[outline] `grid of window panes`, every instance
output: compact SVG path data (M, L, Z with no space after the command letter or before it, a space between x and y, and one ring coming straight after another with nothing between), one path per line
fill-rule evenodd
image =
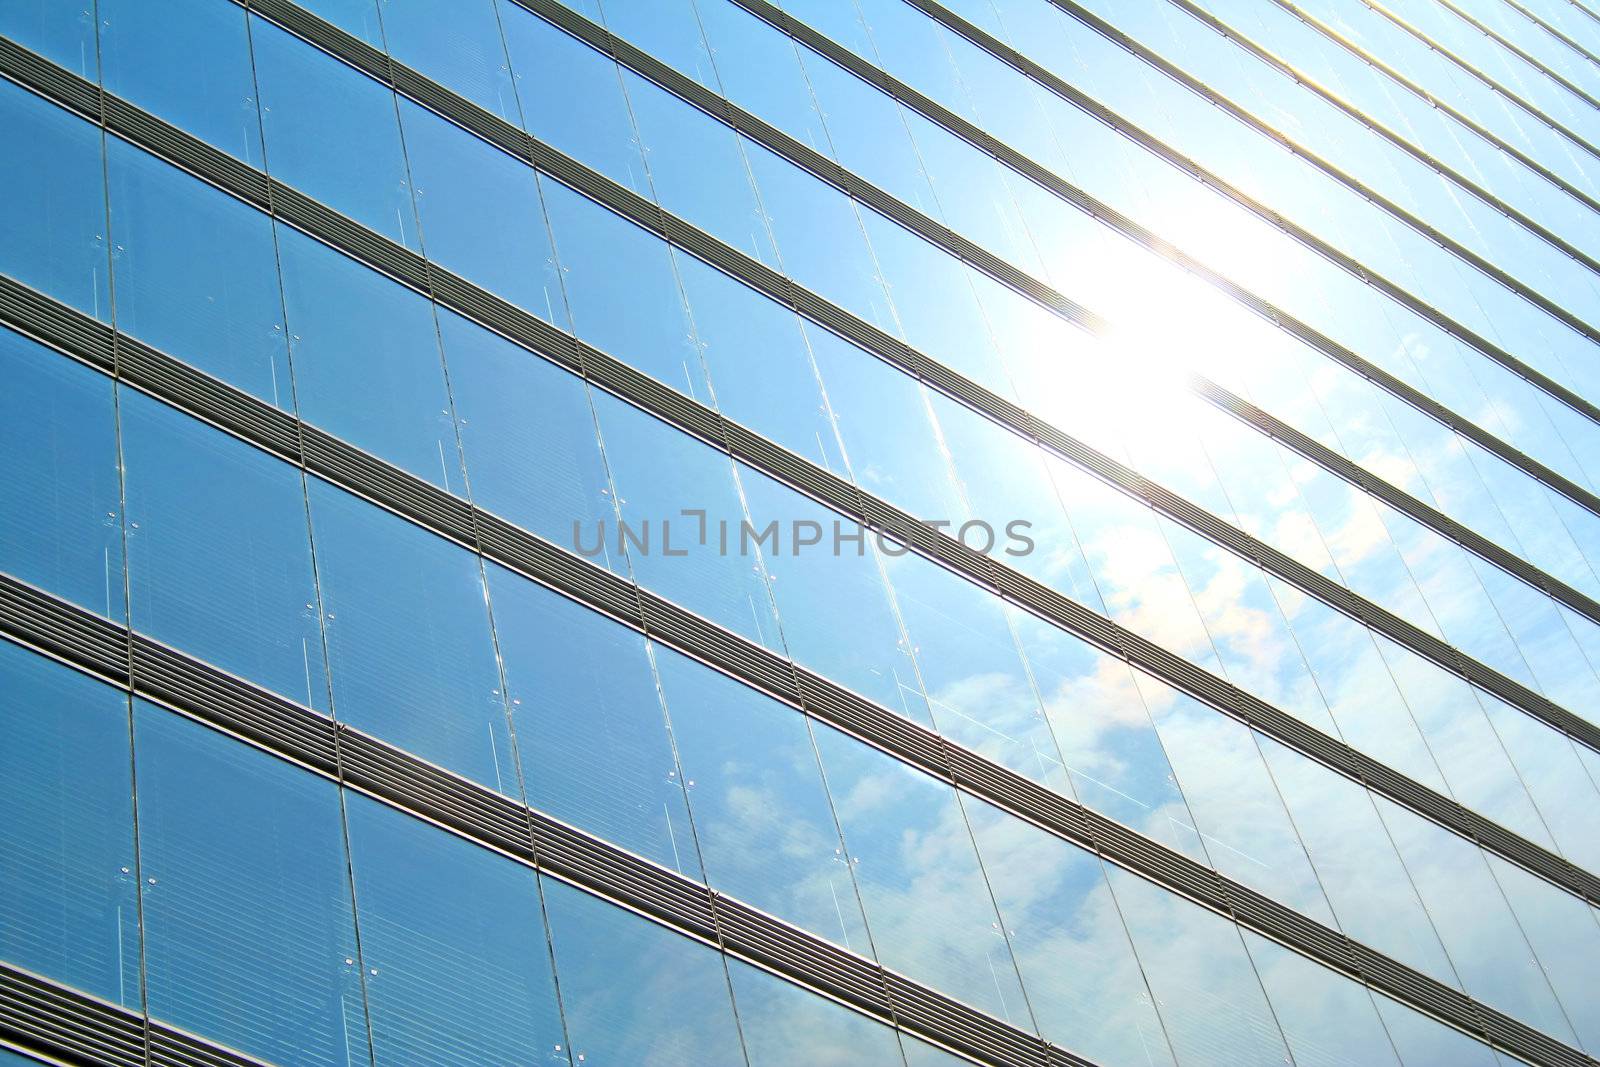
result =
M1600 621L1207 400L1196 375L1251 404L1584 595L1600 598L1600 14L1590 0L573 0L564 17L609 32L1109 323L1090 331L513 0L298 0L320 20L1590 723L1600 723ZM40 342L0 327L0 571L769 913L1098 1064L1439 1064L1501 1062L1479 1041ZM3 0L0 35L921 520L1028 522L1035 551L992 557L1583 869L1600 872L1600 752L231 0ZM648 919L17 645L0 641L0 960L274 1064L907 1064L961 1060ZM1581 1052L1600 1057L1600 913L1583 899L916 553L867 538L678 556L611 536L593 562ZM0 273L556 545L694 510L703 522L849 523L792 487L10 80L0 80ZM1323 346L1184 269L1173 247L1311 329ZM1437 402L1446 417L1330 356L1331 345ZM945 112L1003 143L1004 153L958 136ZM859 77L862 63L910 89L904 100Z

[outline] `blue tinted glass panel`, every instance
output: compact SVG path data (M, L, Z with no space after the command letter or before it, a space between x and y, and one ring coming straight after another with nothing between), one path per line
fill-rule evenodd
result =
M109 379L9 331L0 330L0 443L6 462L0 466L0 569L93 611L121 620L124 615L122 550L113 385Z
M260 18L252 18L251 27L268 167L271 175L384 235L416 250L419 239L392 91Z
M816 725L814 732L878 956L884 965L1026 1030L1035 1027L958 798L951 788L835 730Z
M100 131L11 83L0 83L0 125L7 130L0 147L0 271L102 320L110 320L104 181Z
M518 106L500 33L495 0L381 0L383 35L392 56L513 124L520 125Z
M20 43L91 82L97 80L96 18L92 0L70 3L59 0L16 0L0 9L0 34Z
M598 1064L649 1063L683 1067L744 1062L722 961L712 949L547 877L543 882L546 909L574 1062Z
M280 226L278 234L299 412L307 421L450 491L465 492L431 304L427 299L290 228Z
M738 960L729 960L729 972L750 1067L846 1067L857 1064L887 1065L901 1062L900 1052L893 1029Z
M317 709L327 708L327 692L302 478L296 469L131 389L121 393L121 419L125 471L131 624L135 629Z
M379 1064L526 1064L567 1062L534 871L365 797L348 796L350 847L375 1058Z
M336 785L151 704L135 703L135 753L139 793L140 849L149 1014L269 1061L352 1066L369 1060L355 934Z
M546 320L563 327L567 321L561 285L540 204L539 181L534 171L512 157L405 99L399 103L406 137L406 150L416 188L417 209L428 258Z
M392 744L505 793L519 792L478 559L473 554L314 478L309 483L315 549L324 609L335 717Z
M5 814L0 833L0 959L137 1010L140 1002L139 929L127 695L12 644L0 643L0 799Z
M857 952L871 954L850 869L827 796L803 715L677 653L657 648L655 658L710 885Z
M641 584L686 607L769 648L782 647L758 551L752 539L742 549L739 537L745 514L728 456L609 395L595 392L595 402L626 533L621 526L607 529L619 554L625 551L634 576Z
M586 387L581 379L493 333L443 309L438 313L464 455L475 504L567 549L576 546L575 525L584 532L583 545L594 544L593 532L601 522L610 530L615 512ZM595 562L608 566L620 563L606 546L615 542L602 538Z
M158 5L135 0L96 0L101 29L99 41L105 88L254 166L261 166L261 135L244 9L235 5L218 5L202 0L172 0Z
M280 408L293 406L272 228L268 217L125 143L112 138L108 150L113 226L118 327L140 339Z
M706 400L701 383L703 376L668 246L642 229L556 182L545 183L545 202L563 276L574 331L582 339L688 395Z
M616 63L513 3L501 3L500 8L509 55L523 105L527 132L641 194L650 195ZM572 107L573 100L583 100L583 108Z
M694 878L700 869L675 760L642 636L541 586L497 566L488 567L488 579L529 805Z

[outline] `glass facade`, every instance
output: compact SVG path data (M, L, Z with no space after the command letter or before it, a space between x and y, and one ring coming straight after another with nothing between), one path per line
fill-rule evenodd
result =
M197 1062L227 1054L279 1065L604 1064L1586 1064L1600 1057L1600 76L1600 11L1587 0L1249 0L12 0L0 21L0 1062Z

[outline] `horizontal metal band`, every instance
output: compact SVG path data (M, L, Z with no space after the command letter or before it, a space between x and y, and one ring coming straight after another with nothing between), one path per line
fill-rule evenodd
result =
M364 734L0 573L0 636L53 654L67 634L97 641L114 631L127 646L122 672L91 671L106 680L549 873L882 1020L994 1064L1084 1065L1089 1062L707 887ZM1035 809L1029 820L1356 979L1367 982L1458 1028L1535 1063L1576 1066L1595 1063L1558 1042L1206 868L1033 783L1022 781L1013 805ZM977 795L1005 787L1007 774L955 747L947 770L939 776ZM38 1027L66 1028L67 1022L45 1006ZM5 989L0 981L0 1025Z
M130 1067L265 1067L262 1061L154 1020L147 1023L141 1014L0 961L0 1038L18 1048L65 1062Z
M1497 96L1506 100L1580 149L1600 160L1600 148L1568 126L1558 121L1529 101L1500 83L1465 59L1435 40L1427 33L1406 20L1396 12L1372 0L1359 0L1363 5L1487 87Z
M1448 101L1437 97L1391 65L1367 52L1364 47L1297 6L1292 0L1269 0L1281 9L1361 62L1377 71L1449 118L1586 206L1600 211L1600 202L1542 163L1461 111Z
M307 40L338 45L341 56L378 76L390 71L413 99L656 234L848 339L955 400L1159 511L1201 535L1522 710L1590 747L1600 750L1600 728L1414 625L1184 499L744 255L640 196L406 68L285 0L237 0L283 21L285 27L312 26ZM272 192L255 203L456 309L528 345L680 428L752 464L846 514L903 539L905 530L918 528L911 517L634 370L378 235L365 230L293 190L272 181ZM1139 639L1076 605L1066 612L1058 593L968 549L954 538L942 535L911 547L1047 619L1125 656ZM1520 573L1534 575L1533 586L1553 596L1570 590L1570 607L1585 614L1594 602L1523 561ZM147 114L129 126L133 136L152 123L162 128L161 144L186 137L196 158L216 150ZM516 0L530 6L550 3L565 25L582 18L550 0ZM952 238L954 248L982 262L993 257ZM916 211L877 192L909 219ZM1210 399L1232 396L1215 386L1203 393ZM1235 415L1249 407L1229 401L1224 408ZM624 54L638 51L613 40L611 47ZM1250 721L1277 734L1282 731L1252 717ZM1173 669L1150 666L1171 681ZM1283 426L1288 440L1305 439ZM1378 484L1366 473L1358 485ZM1432 513L1417 501L1416 515ZM662 64L638 60L645 70ZM1186 663L1178 676L1197 670Z
M1591 874L1043 585L916 522L913 517L669 389L627 365L372 233L278 182L259 191L259 207L378 268L632 404L909 547L994 594L1094 645L1133 662L1215 709L1238 719L1584 898L1600 902L1600 880ZM235 432L465 545L500 545L507 560L532 559L547 565L567 554L349 446L308 425L291 434L283 412L203 375L127 336L115 337L119 369L125 380ZM1381 611L1302 565L1254 541L1178 497L1049 427L1033 422L1035 437L1067 460L1130 491L1227 548L1239 543L1278 564L1286 574L1322 591L1332 605L1358 619ZM9 279L0 279L0 316L68 351L74 339L107 327ZM121 117L119 130L206 174L205 159L222 154L181 131L118 101L107 113ZM660 598L622 583L592 564L575 568L568 562L553 564L587 590L603 592L596 605L625 617ZM1516 685L1424 634L1446 668L1483 687ZM982 391L900 344L896 350L920 376L944 370L942 383L955 399L970 403L968 394L948 386L953 379L975 394ZM1541 698L1535 709L1570 726L1569 734L1587 743L1600 735L1600 729ZM662 600L675 631L701 627L697 642L718 629ZM903 719L867 704L878 737L903 731ZM1014 427L1025 414L994 397ZM751 674L799 669L779 660ZM256 192L254 180L235 184L236 196ZM13 45L0 38L0 72ZM642 199L623 190L617 197L626 206ZM214 182L226 181L227 170L211 175Z
M1600 422L1600 407L1531 366L1507 350L1460 323L1388 277L1377 272L1091 98L1038 63L932 0L905 0L986 52L1268 223L1316 254L1593 421ZM1049 0L1053 5L1188 89L1334 178L1415 232L1473 267L1587 339L1600 343L1600 330L1531 288L1389 199L1249 114L1240 106L1071 0ZM1583 256L1584 265L1596 269L1600 264ZM766 3L762 0L735 0L740 3Z
M108 629L121 635L126 651L122 672L92 671L95 675L281 757L528 864L694 938L713 945L892 1026L897 1025L986 1063L1092 1066L1091 1062L973 1009L728 896L360 732L8 577L0 574L0 635L46 652L57 652L63 634L103 635ZM41 1026L65 1027L65 1014L41 1007ZM120 1026L130 1027L142 1046L138 1017L115 1008ZM154 1063L246 1063L218 1058L154 1059ZM4 973L0 970L0 1028L4 1028Z
M852 735L915 767L1243 924L1307 956L1455 1026L1541 1064L1592 1063L1544 1035L1060 794L1050 790L599 567L304 424L306 439L319 438L320 463L302 459L306 469L444 536L460 537L485 556ZM346 779L389 799L378 763L411 760L406 776L454 777L197 661L16 581L0 576L0 630L107 678L127 671L138 691L197 714L214 705L226 706L225 729L331 776L340 765ZM1258 701L1256 711L1280 739L1578 895L1600 901L1600 880ZM1227 685L1130 634L1129 658L1159 663L1184 676L1187 689L1216 706L1216 688ZM210 390L164 388L180 376L203 380L203 374L171 360L160 381L143 381L126 372L121 380L204 419L208 412L187 407ZM282 413L240 393L227 412L241 438L276 452L275 444L249 435L258 420L237 417L237 410L255 405L267 420ZM2 281L0 317L22 328L16 282ZM705 936L707 914L680 902L672 916L685 929ZM438 786L425 813L451 826L462 812L446 803ZM511 848L512 823L499 817L495 847ZM352 768L352 748L368 752L371 773ZM503 805L504 798L482 789L478 804ZM465 506L473 516L465 525L449 517ZM480 841L490 833L481 814L474 816ZM113 646L119 638L130 645L124 659ZM167 358L145 348L145 362ZM38 334L40 340L62 347L60 339ZM1057 596L1064 610L1083 610ZM118 344L144 348L129 338Z
M1497 31L1490 27L1450 0L1437 0L1440 4L1475 30L1494 41L1501 47L1510 52L1571 93L1592 108L1600 109L1600 100Z

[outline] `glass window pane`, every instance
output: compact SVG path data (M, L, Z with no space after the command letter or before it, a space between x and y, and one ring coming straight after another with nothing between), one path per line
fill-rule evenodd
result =
M140 631L318 710L327 708L327 691L302 477L297 469L131 389L123 389L121 403L132 627Z
M1284 1042L1234 924L1122 869L1108 864L1105 868L1123 918L1142 964L1179 1063L1291 1063Z
M697 879L700 869L679 776L642 635L503 568L491 565L487 570L499 646L505 671L528 805Z
M271 175L370 228L415 250L420 244L392 90L260 18L252 17L251 28L268 170Z
M879 961L889 967L1028 1031L1034 1027L1011 954L955 792L948 786L833 729L817 725L813 731L858 884Z
M1253 963L1270 1000L1277 1021L1286 1037L1297 1064L1308 1063L1357 1067L1399 1066L1395 1052L1367 989L1282 946L1248 931L1243 934Z
M607 394L594 392L595 405L619 504L620 521L628 527L606 528L619 555L625 552L635 578L643 585L725 627L774 649L782 645L765 579L760 550L752 539L740 541L745 513L729 456Z
M438 316L474 503L562 547L573 548L578 542L574 526L584 531L583 545L591 545L590 535L602 522L609 531L615 513L587 389L580 378L467 320L441 309ZM620 570L620 560L611 558L611 540L603 537L596 561Z
M120 140L111 139L108 147L118 327L140 339L276 406L290 408L292 401L272 226L264 215Z
M1097 857L981 801L962 799L1034 1013L1043 1036L1101 1064L1170 1064L1174 1063L1147 985Z
M465 493L431 303L421 296L288 227L279 227L280 254L299 412L309 422L452 492Z
M561 269L574 332L583 340L688 395L704 401L703 376L668 245L641 228L558 183L545 182L545 203Z
M527 132L637 192L650 195L616 63L514 3L501 3L500 8L507 48L524 108ZM583 100L582 108L572 107L573 100Z
M113 384L110 379L10 331L0 330L0 440L0 451L8 460L0 469L0 569L91 610L119 620L124 617L123 566Z
M369 1060L354 924L336 785L151 704L135 701L135 744L149 1014L269 1061L353 1066Z
M110 321L106 237L107 231L100 133L97 129L8 81L0 83L0 124L7 132L0 146L0 271L99 319Z
M887 1065L902 1061L895 1033L891 1028L738 960L730 959L728 965L749 1067L849 1067L860 1064Z
M401 100L400 111L406 138L406 153L416 187L417 213L423 232L427 254L432 261L501 296L540 318L564 327L567 321L561 282L541 209L538 175L528 166L410 101Z
M127 695L7 642L0 642L0 808L5 814L0 833L0 959L137 1010L140 1004L138 889L135 870Z
M535 873L530 869L361 795L347 796L351 856L375 1059L382 1065L567 1063Z
M309 483L317 566L323 600L335 717L403 749L514 797L519 791L479 563L473 554L314 478Z
M392 56L515 125L520 125L519 111L500 32L496 0L399 0L382 0L382 21L384 37Z
M0 33L90 81L98 81L98 62L96 42L96 17L92 0L68 3L57 0L16 0L0 7Z
M574 1062L589 1064L645 1064L684 1067L745 1062L729 997L728 980L720 957L712 949L553 879L544 878L544 898Z
M242 7L217 5L201 0L172 0L156 5L137 0L95 0L100 26L99 44L105 88L255 167L262 166L261 137L245 12Z
M720 890L866 956L871 954L857 895L803 715L677 653L658 647L655 657L709 884Z

